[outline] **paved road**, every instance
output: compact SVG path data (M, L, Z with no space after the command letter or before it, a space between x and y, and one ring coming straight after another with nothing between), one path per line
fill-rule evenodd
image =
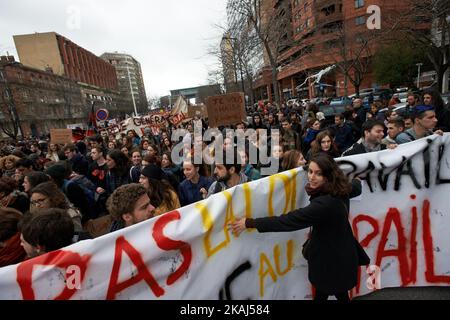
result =
M406 288L392 288L384 289L362 297L355 298L355 300L450 300L450 286L445 287L428 287Z

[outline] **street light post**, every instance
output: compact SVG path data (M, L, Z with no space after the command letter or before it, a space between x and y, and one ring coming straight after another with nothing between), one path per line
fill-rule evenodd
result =
M128 58L126 58L126 61L125 61L127 69L129 83L131 92L132 100L134 108L135 116L138 117L138 114L135 100L133 88L131 81L130 72L128 64Z
M418 73L417 84L417 88L420 89L420 81L421 69L421 65L422 67L423 63L418 63L416 64L418 67Z

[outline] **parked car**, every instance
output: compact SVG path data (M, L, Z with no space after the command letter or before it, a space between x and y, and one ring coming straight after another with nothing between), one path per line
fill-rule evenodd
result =
M332 106L338 106L343 105L345 107L347 105L351 105L353 100L348 97L337 97L332 99L329 104Z

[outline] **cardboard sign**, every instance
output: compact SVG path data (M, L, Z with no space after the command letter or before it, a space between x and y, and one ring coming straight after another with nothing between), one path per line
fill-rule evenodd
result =
M233 93L225 95L214 96L207 98L206 103L207 107L207 111L209 119L209 124L211 128L228 125L234 125L242 121L245 121L246 117L244 94L242 93Z
M61 144L72 143L72 129L51 129L51 133L50 131L51 137L51 143L57 144Z
M199 105L195 106L189 106L188 109L188 118L193 118L196 116L201 119L205 119L209 117L208 116L207 107L204 105Z

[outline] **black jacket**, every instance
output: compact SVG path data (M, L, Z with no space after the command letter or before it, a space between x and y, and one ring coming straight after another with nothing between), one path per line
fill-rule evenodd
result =
M361 143L355 143L352 147L345 151L344 152L342 155L342 157L350 156L352 155L363 154L367 153L367 152L363 144ZM382 144L381 143L381 147L380 151L385 150L387 149L386 145Z
M313 227L309 247L308 272L309 280L319 291L331 294L346 292L357 285L358 255L352 230L348 218L349 197L343 199L327 195L312 196L310 204L306 208L301 208L282 216L254 219L246 223L247 227L255 227L260 232L288 232ZM361 192L361 182L356 180L352 184L354 188L350 197L358 196Z

